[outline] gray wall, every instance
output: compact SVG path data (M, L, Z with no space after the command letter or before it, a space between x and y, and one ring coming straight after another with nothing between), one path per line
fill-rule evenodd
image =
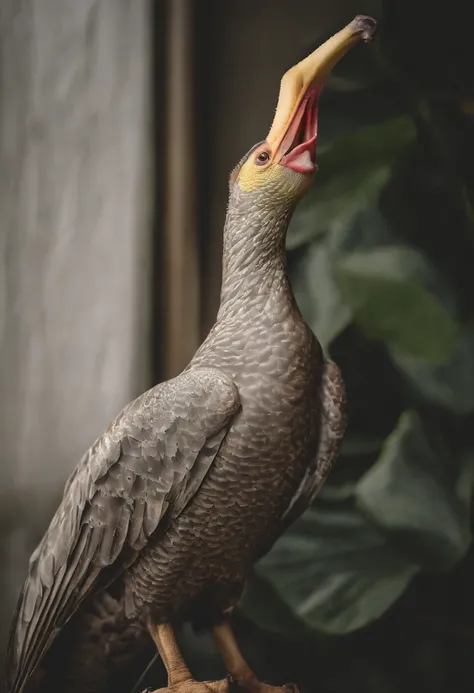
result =
M150 42L150 0L3 0L0 12L0 390L0 602L0 652L14 600L25 574L28 555L43 531L66 478L82 453L126 402L149 384L150 221L152 182L150 178Z

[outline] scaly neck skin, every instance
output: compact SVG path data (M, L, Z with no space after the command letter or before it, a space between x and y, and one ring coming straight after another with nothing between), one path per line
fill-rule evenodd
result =
M220 306L217 321L226 317L254 312L271 298L273 303L279 301L293 303L294 299L286 271L285 254L285 242L287 229L294 209L295 203L276 203L268 201L268 206L259 198L258 191L254 193L242 192L236 184L231 192L224 230L223 271Z

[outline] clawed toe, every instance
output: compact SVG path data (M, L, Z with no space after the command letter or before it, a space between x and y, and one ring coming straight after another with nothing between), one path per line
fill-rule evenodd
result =
M286 692L287 693L300 693L300 690L297 684L293 683L286 683L288 684L284 684L283 688Z
M287 683L282 687L285 692L286 690L286 693L300 693L300 690L298 686L294 683Z
M207 690L213 693L229 693L229 679L223 679L223 680L209 682L205 682L201 683L207 688Z
M218 681L209 681L201 682L193 679L191 679L163 688L157 689L151 693L229 693L229 681L226 679ZM147 693L152 689L147 689Z

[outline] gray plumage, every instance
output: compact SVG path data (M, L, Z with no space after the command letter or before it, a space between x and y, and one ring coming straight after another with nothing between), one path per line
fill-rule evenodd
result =
M297 308L285 270L284 244L288 222L302 192L300 175L289 170L267 190L243 192L236 182L239 169L231 176L229 208L225 225L222 296L216 323L186 370L174 379L158 385L128 405L85 455L66 485L63 500L32 560L14 618L7 661L8 693L21 693L30 675L32 690L106 691L111 675L133 667L146 645L146 622L190 620L197 626L209 626L235 607L253 563L270 548L282 531L310 505L333 463L344 431L344 387L338 367L324 359L321 348Z

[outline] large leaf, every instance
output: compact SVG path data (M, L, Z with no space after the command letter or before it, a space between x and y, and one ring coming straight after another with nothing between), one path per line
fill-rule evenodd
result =
M360 455L372 455L379 452L384 441L373 436L362 435L353 434L352 436L348 430L343 440L340 452L341 456L346 456L348 457Z
M343 301L341 295L332 275L332 265L327 242L323 239L319 242L313 243L294 269L292 273L292 280L293 288L298 305L306 321L318 338L323 348L327 349L333 339L341 333L351 320L351 311Z
M335 226L327 236L328 249L333 262L350 253L376 249L396 244L396 239L379 207L379 200L354 215L347 224Z
M457 474L451 456L438 440L432 440L426 435L418 415L414 412L404 412L396 428L386 441L377 462L362 478L356 486L357 506L373 524L410 553L415 562L432 569L445 569L451 567L465 555L471 539L469 516L465 503L459 496L456 484Z
M460 333L451 356L448 362L440 365L432 364L421 359L395 349L390 350L390 355L395 365L408 381L417 393L434 404L444 407L459 415L465 415L474 411L474 331L470 329Z
M372 529L366 520L352 507L341 510L335 503L336 510L310 508L275 545L270 553L260 561L256 570L272 584L281 597L307 625L319 631L334 634L344 634L357 629L378 618L399 597L418 570L416 565L409 562L403 554L389 544L385 538Z
M391 165L383 164L376 166L359 167L334 176L333 180L315 187L316 191L311 197L306 204L302 204L292 220L287 239L287 248L291 250L304 244L347 222L357 213L376 199L391 177Z
M319 170L313 187L296 211L289 230L286 247L293 249L346 222L377 199L390 178L394 164L413 142L415 137L415 131L412 119L405 115L382 123L366 127L348 135L341 137L318 153Z
M239 605L239 610L261 628L288 636L299 636L308 634L309 630L304 621L298 617L277 592L271 583L254 571L247 583L242 600Z
M375 167L388 164L392 165L413 145L416 135L416 130L412 116L403 115L362 128L339 138L326 146L325 150L320 155L318 178L320 183L326 184L339 175L344 175L347 170L357 168L361 170L367 166Z
M352 310L355 319L370 338L384 341L389 347L435 363L445 362L450 358L455 345L457 326L440 297L439 289L443 284L434 270L421 253L407 246L387 246L382 248L352 253L342 257L336 264L334 275L344 300ZM448 295L447 289L442 295Z
M352 321L352 311L343 299L333 275L335 261L342 255L357 249L373 249L373 247L393 244L393 237L376 203L355 214L352 218L341 224L334 224L331 233L312 242L298 260L294 261L291 266L291 280L297 302L303 315L324 348L327 349L331 343Z

